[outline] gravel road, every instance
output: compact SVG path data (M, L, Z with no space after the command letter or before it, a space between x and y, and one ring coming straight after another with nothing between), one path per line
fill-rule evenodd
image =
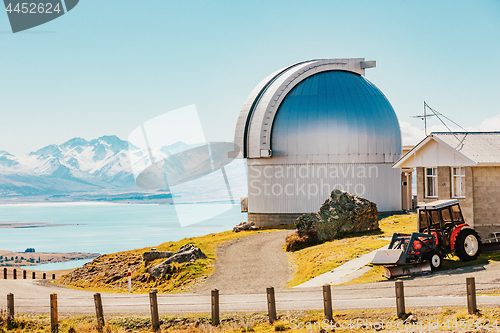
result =
M323 309L322 287L283 290L291 275L286 256L281 247L288 230L249 236L225 244L217 250L216 271L204 284L191 293L158 295L160 314L180 314L185 313L210 312L210 290L216 288L220 290L221 312L252 311L267 312L267 304L265 288L273 285L276 290L277 311L316 309ZM494 262L486 265L478 265L447 271L438 272L425 276L403 278L407 308L420 307L466 306L466 277L475 276L477 293L481 294L488 290L500 291L500 262ZM46 280L21 280L0 280L0 310L6 310L6 295L12 292L15 296L16 312L47 314L49 310L49 293L58 293L59 314L95 314L93 296L93 292L65 288L54 285ZM367 284L332 286L333 309L360 309L395 308L395 289L394 280ZM102 293L104 311L105 315L131 313L149 315L149 295ZM477 296L478 307L500 306L500 296Z
M282 248L284 244L286 235L294 232L289 230L275 232L261 233L236 239L226 243L219 247L216 252L215 271L207 280L204 284L195 289L193 293L200 294L205 294L213 289L218 289L220 293L231 294L260 293L268 287L273 287L277 290L281 290L285 288L287 283L291 278L293 272L289 266L287 257Z

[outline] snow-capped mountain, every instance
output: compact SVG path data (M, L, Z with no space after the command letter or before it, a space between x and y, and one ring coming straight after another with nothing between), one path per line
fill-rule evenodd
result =
M78 200L108 200L111 194L119 200L132 199L158 198L158 194L163 197L180 196L189 201L195 201L202 196L203 188L210 189L210 193L227 193L226 183L217 178L217 174L210 175L213 168L217 169L229 163L225 169L234 193L246 193L246 173L242 159L232 162L227 159L227 149L232 148L230 143L212 143L210 152L206 145L200 144L189 145L182 142L149 150L144 148L139 148L128 142L120 139L116 136L103 136L90 141L80 138L74 138L60 145L49 145L26 155L16 156L4 151L0 151L0 198L8 198L41 196L53 198L76 195ZM197 185L178 186L173 188L167 187L185 183L199 178L202 183ZM149 187L148 174L159 177L160 181ZM141 173L148 186L142 185L138 178ZM154 164L150 163L153 156Z
M147 154L142 150L115 136L104 136L90 141L80 138L74 138L60 145L50 145L25 155L15 156L5 151L0 151L0 196L51 195L78 192L93 192L107 190L141 190L135 183L129 156L130 153L134 154L137 160L148 159ZM169 146L162 147L158 153L167 156L174 154L178 151L190 148L186 144L179 142Z

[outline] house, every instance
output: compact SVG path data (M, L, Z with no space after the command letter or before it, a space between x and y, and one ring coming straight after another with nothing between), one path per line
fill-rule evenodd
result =
M500 132L437 132L429 135L395 163L393 167L405 169L416 168L417 176L417 203L425 203L437 200L452 199L459 199L465 221L476 230L484 241L500 234Z

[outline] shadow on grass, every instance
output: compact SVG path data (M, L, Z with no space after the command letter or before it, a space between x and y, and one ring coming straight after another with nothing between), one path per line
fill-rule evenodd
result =
M474 273L486 270L485 266L493 262L500 262L500 252L494 253L481 253L479 257L475 260L466 262L461 261L458 257L454 256L449 257L443 260L443 266L438 270L434 271L431 275L426 276L447 275L454 275L466 273ZM398 279L409 280L413 280L421 276L405 276Z

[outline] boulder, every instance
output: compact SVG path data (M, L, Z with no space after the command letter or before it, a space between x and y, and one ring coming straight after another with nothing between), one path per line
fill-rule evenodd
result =
M193 262L199 259L207 258L205 254L198 248L191 244L187 244L182 247L174 254L168 258L168 259L153 267L149 270L149 274L157 278L161 278L170 273L172 263L178 263Z
M339 234L351 232L359 232L363 231L374 230L378 228L378 212L376 204L366 199L338 189L334 189L331 193L330 197L324 202L317 213L304 214L297 218L296 224L299 234L306 232L307 230L314 229L317 233L317 237L319 241L326 241L334 238Z
M404 319L404 324L411 323L413 323L418 322L418 318L414 315L410 314L412 315L409 315L406 319L405 321Z
M248 222L242 222L238 224L238 225L233 228L233 232L239 232L243 230L248 230L254 228L255 226L254 222L250 222L252 221Z
M191 261L195 261L199 259L203 259L207 258L205 254L198 248L191 244L187 244L180 248L175 254L165 261L165 262L170 263L169 264L174 262L177 263L182 263Z
M143 253L143 259L146 263L157 259L169 258L170 257L173 255L173 252L169 251L148 251Z
M161 278L170 273L171 271L171 265L163 261L163 262L153 267L149 270L149 273L150 275L155 277L156 278Z

